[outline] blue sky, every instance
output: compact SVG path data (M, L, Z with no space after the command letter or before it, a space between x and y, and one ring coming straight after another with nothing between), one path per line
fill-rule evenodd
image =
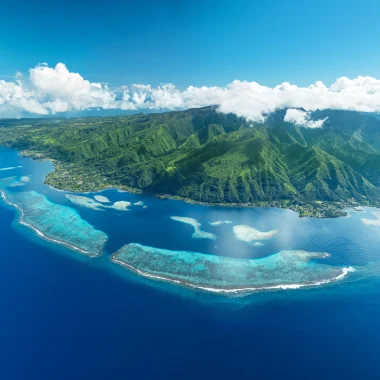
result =
M233 112L254 121L263 120L268 113L280 108L304 108L307 112L327 108L356 110L363 112L380 112L380 1L298 0L238 1L212 0L111 1L67 0L63 2L46 1L4 0L0 3L0 117L9 117L89 114L168 110L215 105L223 112ZM309 115L291 111L289 117L311 127Z
M68 0L64 2L4 0L0 6L2 16L0 26L0 79L10 78L16 71L26 72L40 62L46 62L52 66L59 62L65 63L70 71L78 72L87 79L94 82L106 82L113 86L134 83L148 83L153 85L170 82L181 88L191 85L200 86L224 85L235 79L254 81L270 86L287 81L303 86L319 80L330 83L340 76L354 77L361 74L379 77L380 1L358 1L323 0L315 1L300 0L238 1L208 0L178 1L108 1Z

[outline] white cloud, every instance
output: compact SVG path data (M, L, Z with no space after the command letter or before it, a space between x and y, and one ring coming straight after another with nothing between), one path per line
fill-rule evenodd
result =
M218 105L220 111L226 113L231 112L246 118L250 121L263 121L266 115L278 109L290 108L286 114L286 119L299 125L315 128L322 126L323 121L311 121L309 112L318 109L338 109L371 112L380 112L380 80L370 77L359 77L351 79L345 77L339 78L330 87L319 81L307 87L299 87L286 82L273 87L262 86L258 83L236 80L222 87L198 87L190 86L183 91L170 84L163 84L157 87L141 84L111 88L104 84L91 82L85 79L78 73L70 72L64 64L59 63L54 67L50 67L46 64L41 64L29 70L29 76L23 76L18 73L15 81L0 80L0 117L20 115L26 112L42 115L78 110L95 109L117 109L128 110L151 109L182 109L212 105ZM302 107L306 112L296 110Z
M321 128L326 120L327 120L327 118L323 119L315 120L317 121L312 120L310 116L310 112L306 112L298 109L287 109L284 119L285 122L293 123L299 126L310 128Z

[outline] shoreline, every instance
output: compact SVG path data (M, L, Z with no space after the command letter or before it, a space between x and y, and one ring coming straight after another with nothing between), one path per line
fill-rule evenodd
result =
M1 199L3 199L5 203L15 208L20 212L20 216L18 220L19 224L23 225L31 229L39 236L46 240L57 244L62 245L68 248L79 252L89 257L98 257L101 253L100 251L92 255L91 252L85 250L60 240L52 238L46 235L41 231L32 225L24 221L24 210L16 204L8 200L3 190L0 190L0 195Z
M201 290L212 293L218 293L223 295L234 294L242 295L260 291L273 290L291 290L319 286L335 282L344 279L348 273L356 271L352 266L340 268L342 273L330 279L314 283L296 284L284 284L263 286L235 288L224 288L207 286L197 285L187 281L183 281L164 276L150 274L150 273L143 271L119 259L115 258L116 253L110 256L111 262L112 262L126 268L132 272L146 278L152 279L154 280L177 284L188 288Z
M344 217L348 215L345 209L354 209L357 207L369 207L380 208L380 205L368 204L370 205L356 204L358 203L352 204L346 202L341 206L335 206L337 211L339 211L339 215L333 216L302 215L298 210L300 206L298 204L294 207L284 207L280 204L274 204L233 203L212 203L194 200L190 198L181 197L177 195L145 192L143 190L121 185L105 185L90 191L88 190L74 190L67 188L56 187L56 185L45 178L44 183L57 191L69 192L73 193L86 194L100 193L107 190L115 190L119 192L123 192L151 197L164 200L171 200L178 201L190 204L208 207L239 208L253 209L254 208L264 208L288 210L297 213L299 218L331 219L336 219ZM325 202L328 205L334 206L333 202ZM56 160L43 160L54 163ZM56 170L54 165L54 167L54 173Z
M380 204L371 203L369 204L361 204L355 201L353 202L341 200L341 204L330 201L321 201L322 203L317 206L311 203L287 205L276 203L280 201L262 201L262 204L248 203L213 203L198 201L176 195L145 192L143 190L123 185L117 185L105 184L90 190L86 189L71 189L65 186L57 187L55 183L48 178L50 174L59 172L58 165L76 165L73 163L65 163L49 157L44 156L44 153L34 152L26 150L22 150L4 145L9 148L17 150L22 157L30 158L33 160L43 162L51 162L53 166L53 171L48 173L43 182L58 191L65 191L75 193L81 193L85 194L102 192L108 190L124 191L134 194L139 194L160 199L165 199L181 201L190 204L212 207L261 208L275 208L293 211L297 213L299 218L332 219L336 219L342 217L347 217L348 213L344 210L348 208L367 207L380 207ZM323 206L330 210L333 214L326 215L322 214L323 210ZM310 207L304 213L300 209L305 205ZM318 200L311 202L319 202ZM288 200L293 202L295 200Z

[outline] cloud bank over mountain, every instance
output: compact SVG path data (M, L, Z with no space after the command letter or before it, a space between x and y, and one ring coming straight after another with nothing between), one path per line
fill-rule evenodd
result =
M25 78L18 72L14 81L0 80L0 117L21 117L25 112L40 115L49 115L67 112L94 109L147 110L170 110L217 105L222 113L234 113L251 121L264 121L266 115L278 109L291 108L286 112L285 120L302 126L314 128L323 126L323 120L312 121L308 112L318 109L332 109L376 112L380 112L380 81L372 77L359 76L353 79L340 77L330 87L319 81L307 87L299 87L286 82L271 88L257 83L237 80L223 87L198 87L190 86L183 91L170 84L164 84L156 87L140 84L110 88L106 85L88 81L78 73L70 72L63 63L59 63L54 67L50 67L46 64L41 64L29 70L29 75ZM302 107L305 111L298 110Z
M308 112L298 109L291 108L286 110L286 115L285 113L284 121L308 128L321 128L326 120L327 120L327 118L316 120L315 121L311 119L310 111Z

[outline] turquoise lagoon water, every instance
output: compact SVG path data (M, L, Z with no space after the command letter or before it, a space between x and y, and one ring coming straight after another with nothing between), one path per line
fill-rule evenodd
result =
M14 168L0 171L0 186L8 200L17 205L29 216L28 222L52 239L46 240L32 229L19 223L20 211L2 201L0 205L1 241L0 266L0 377L6 379L104 379L112 372L114 378L140 377L177 378L379 378L380 332L377 326L380 315L380 227L362 223L361 218L374 219L374 209L367 208L360 212L348 209L348 217L336 219L302 219L290 210L207 207L123 192L112 189L98 193L110 200L109 205L122 201L131 202L127 211L111 208L94 209L73 203L66 197L67 193L42 184L46 173L52 170L52 164L23 158L14 150L0 147L0 168ZM232 226L248 226L260 231L280 230L278 234L269 239L250 243L237 239ZM193 225L171 220L172 215L191 218L199 222L201 230L216 235L217 239L195 239ZM184 282L201 287L222 289L253 288L250 292L220 294L183 286ZM102 255L94 258L54 242L55 238L88 251L98 251L104 245ZM115 257L148 277L110 261L116 251ZM317 285L303 288L282 285L309 284ZM156 281L153 276L178 282ZM263 284L272 290L257 291ZM94 194L77 194L92 198Z

